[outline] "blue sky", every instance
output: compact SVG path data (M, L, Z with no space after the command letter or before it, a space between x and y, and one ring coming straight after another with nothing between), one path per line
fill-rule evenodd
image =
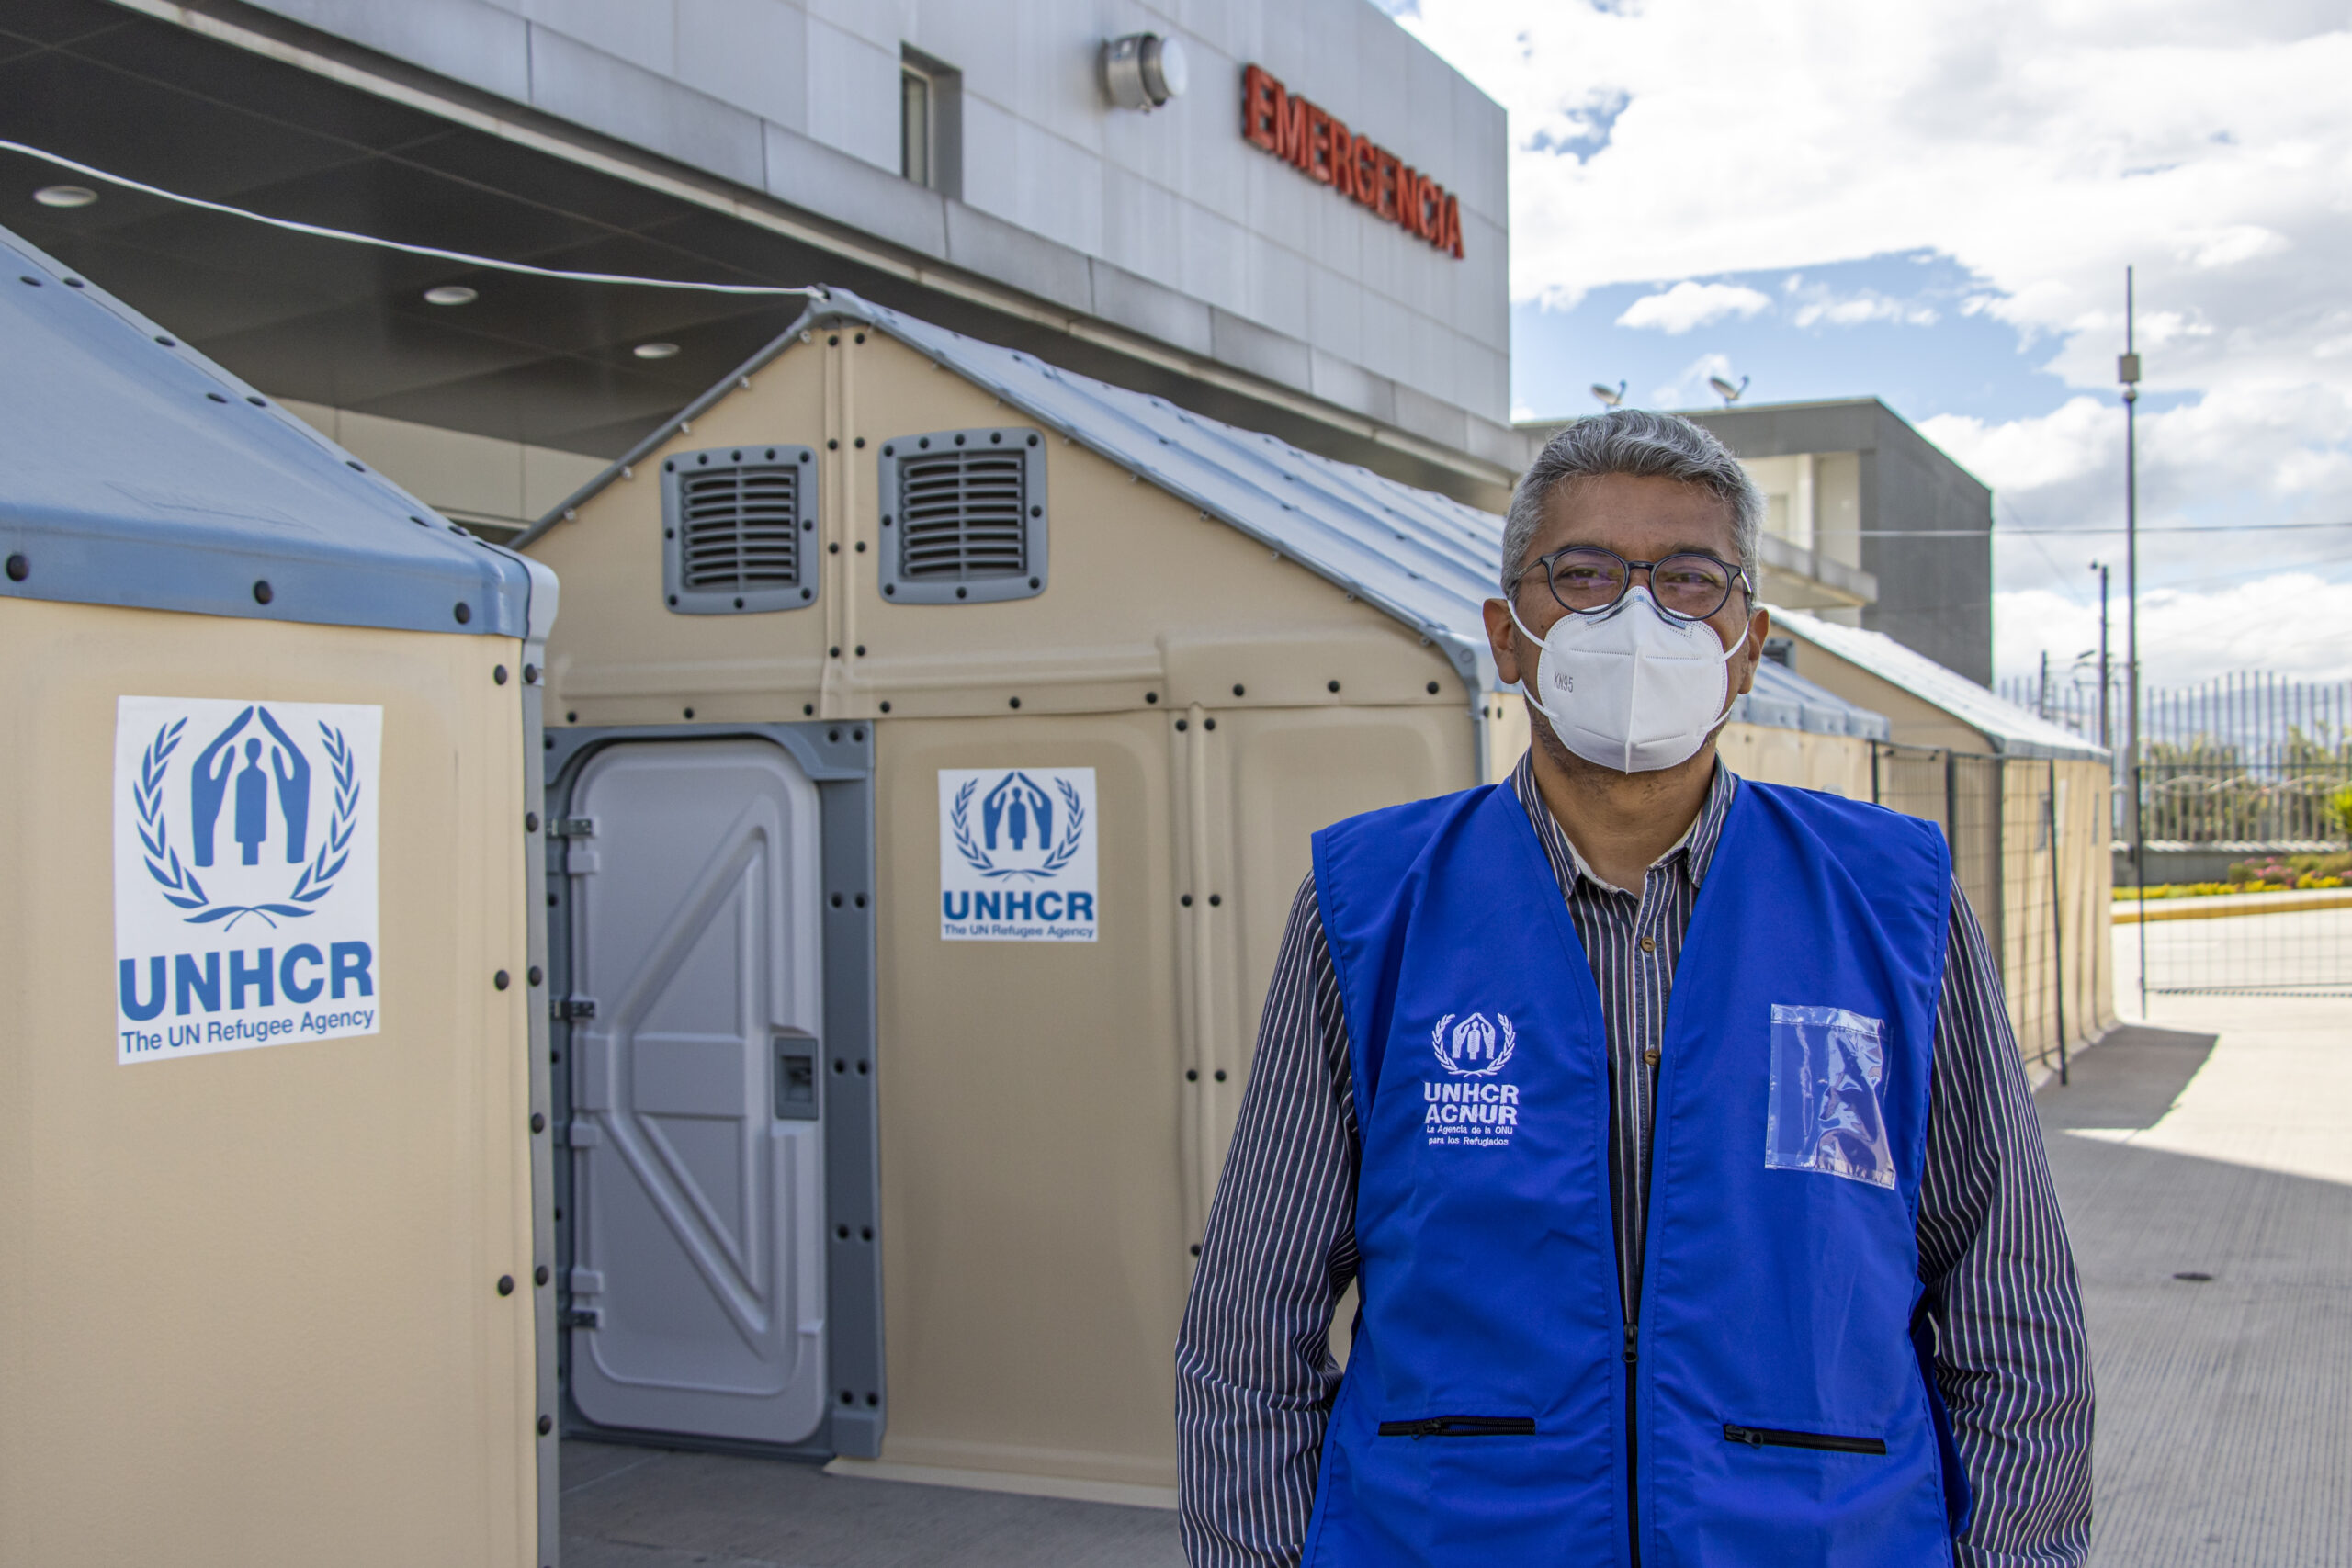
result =
M1709 371L1749 378L1748 404L1876 394L1996 490L1996 664L2005 674L2030 670L2046 649L2064 660L2097 637L2095 558L2119 560L2123 497L2123 418L2114 382L2126 265L2138 268L2140 345L2149 375L2141 404L2142 649L2150 681L2179 683L2245 667L2352 678L2352 527L2275 529L2265 525L2352 522L2352 204L2342 199L2352 160L2352 17L2331 0L2082 0L2063 9L2021 0L1384 0L1401 23L1506 107L1511 118L1513 406L1520 418L1569 415L1597 408L1589 385L1625 383L1629 404L1704 407Z
M1691 282L1755 296L1680 330L1619 323L1637 302L1668 291L1658 279L1595 288L1572 310L1522 300L1513 307L1513 403L1518 417L1554 417L1586 412L1599 406L1588 389L1592 382L1626 383L1626 402L1659 408L1716 403L1699 366L1711 360L1729 366L1728 380L1751 379L1745 401L1779 402L1875 395L1913 421L1953 412L1988 419L2052 412L2065 400L2070 389L2044 367L2058 345L2045 342L2031 353L2016 328L1984 312L1988 286L1949 256L1924 250L1803 267L1698 275Z

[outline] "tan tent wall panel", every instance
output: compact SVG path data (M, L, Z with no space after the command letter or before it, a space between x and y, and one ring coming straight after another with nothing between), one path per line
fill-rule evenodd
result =
M1316 829L1357 811L1467 786L1472 761L1458 709L1204 710L879 722L884 1270L892 1404L884 1457L899 1462L1062 1475L1165 1487L1174 1480L1170 1352L1198 1240L1247 1079L1259 1009ZM1102 941L1091 944L943 942L938 934L938 769L1018 766L1094 766L1102 840Z
M2109 769L2098 761L2048 761L2020 759L2005 762L2002 810L2005 843L2002 938L2010 1015L2023 1055L2055 1062L2063 1028L2069 1049L2114 1021L2111 938L2112 855L2109 846ZM2057 830L2054 847L2050 837L2053 806Z
M1510 692L1485 695L1486 714L1482 783L1503 783L1532 742L1532 735L1529 704L1523 696Z
M1185 813L1185 826L1205 821L1207 891L1223 903L1204 906L1193 878L1195 949L1205 940L1213 958L1207 975L1210 1028L1197 1044L1202 1130L1190 1239L1197 1239L1226 1155L1252 1060L1260 1013L1296 894L1311 865L1311 835L1332 822L1364 811L1471 787L1476 782L1458 710L1374 709L1230 711L1216 730L1188 729L1180 750L1201 759L1200 806Z
M1983 751L1988 749L1984 736L1951 714L1860 666L1795 635L1791 634L1795 644L1792 671L1852 704L1884 716L1891 725L1893 740L1902 745L1945 748L1961 751Z
M1735 774L1759 782L1819 790L1849 798L1870 799L1870 743L1863 739L1736 722L1724 726L1717 754Z
M678 615L663 604L661 461L678 452L726 446L790 442L817 447L821 497L831 495L841 458L822 451L827 409L821 378L783 373L787 359L754 378L751 391L722 401L654 454L579 507L575 517L534 542L528 553L553 568L561 581L565 610L549 643L549 722L576 708L584 723L650 723L678 719L681 702L699 702L720 719L775 718L777 701L788 697L795 718L803 701L812 701L828 663L825 618L814 610L744 615Z
M2068 1019L2084 1021L2076 1033L2104 1030L2115 1023L2112 924L2113 855L2111 852L2112 771L2105 762L2070 760L2058 763L2058 778L2067 784L2061 826L2064 865L2065 939L2069 958Z
M492 988L493 971L521 972L526 953L520 682L494 683L493 665L518 666L517 642L17 601L0 609L0 1563L523 1565L537 1562L526 1013L539 991ZM111 829L115 699L125 694L382 704L380 1035L122 1066L115 1063Z
M881 597L878 459L884 443L920 432L1034 424L978 387L893 340L844 333L790 348L655 452L530 547L563 577L566 612L550 645L554 710L596 724L673 721L689 705L702 720L799 718L805 705L825 718L910 717L975 716L1010 711L1087 712L1137 708L1152 692L1161 706L1350 706L1372 703L1464 709L1469 696L1441 651L1384 613L1064 437L1046 431L1048 585L1039 597L995 604L904 606ZM662 603L659 465L667 456L734 444L804 444L818 449L822 581L815 608L750 615L674 615Z
M901 1463L1044 1473L1164 1486L1173 1480L1171 1348L1190 1271L1179 1187L1182 1062L1173 950L1177 925L1169 726L1163 714L891 722L876 727L883 1240L890 1410L883 1457ZM1096 769L1101 940L1093 943L948 942L940 938L938 769L1020 765Z

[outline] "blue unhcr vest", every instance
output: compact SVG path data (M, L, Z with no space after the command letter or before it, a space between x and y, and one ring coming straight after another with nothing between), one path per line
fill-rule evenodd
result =
M1494 786L1351 818L1315 837L1314 878L1348 1021L1362 1147L1357 1211L1362 1311L1326 1440L1306 1563L1677 1568L1910 1568L1948 1563L1969 1504L1925 1356L1915 1235L1935 1024L1949 916L1949 855L1933 825L1822 795L1742 783L1694 908L1662 1036L1640 1323L1623 1322L1608 1176L1610 1077L1598 990L1548 862L1515 793Z

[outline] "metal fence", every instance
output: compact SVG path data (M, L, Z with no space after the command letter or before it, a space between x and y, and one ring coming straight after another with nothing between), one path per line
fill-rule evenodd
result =
M2118 909L2117 919L2137 927L2132 944L2143 1000L2149 995L2352 996L2352 761L2308 751L2267 761L2159 755L2138 768L2136 782L2144 840L2132 848L2138 896ZM2149 868L2165 860L2206 867L2194 883L2167 885ZM2148 897L2152 875L2165 897Z
M2141 746L2151 760L2161 753L2199 761L2234 761L2249 766L2287 765L2316 759L2352 762L2352 682L2299 681L2267 671L2229 672L2191 687L2143 687ZM2096 665L2001 680L1998 690L2003 698L2093 742L2120 749L2126 735L2127 696L2120 660L2111 667L2103 705ZM2109 736L2102 739L2102 717Z
M2023 759L1880 743L1872 750L1872 800L1939 824L1951 849L1954 877L1998 962L2011 1022L2022 1055L2066 1072L2069 1049L2112 1021L2112 945L2110 936L2109 773L2105 762Z

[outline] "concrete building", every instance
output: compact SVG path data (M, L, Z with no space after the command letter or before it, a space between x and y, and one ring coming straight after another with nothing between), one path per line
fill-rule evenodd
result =
M1767 604L1804 611L1834 623L1878 630L1981 685L1992 680L1990 491L1875 397L1815 402L1685 411L1686 416L1711 429L1739 456L1767 497L1759 590ZM1561 422L1529 422L1519 427L1533 440L1546 439Z
M1768 496L1765 598L1842 624L1880 631L1981 686L1992 680L1992 491L1875 397L1691 412L1689 416L1714 432L1741 457Z
M0 136L166 191L284 219L542 267L753 286L824 284L1471 503L1498 509L1525 445L1509 417L1505 113L1366 0L1216 8L1063 0L1003 5L817 0L0 0ZM174 202L17 152L0 152L0 220L123 296L453 515L491 532L526 522L773 338L805 300L558 281L302 235ZM1116 83L1106 73L1106 48L1148 35L1159 40ZM59 185L96 193L82 206L53 205Z

